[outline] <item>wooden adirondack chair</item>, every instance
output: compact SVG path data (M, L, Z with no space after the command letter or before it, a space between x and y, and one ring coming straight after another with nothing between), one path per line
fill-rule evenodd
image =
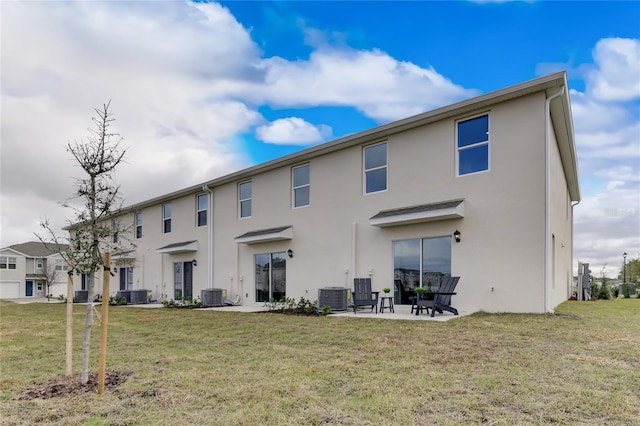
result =
M425 293L428 295L433 295L433 300L420 299L416 300L417 308L423 307L431 310L431 317L434 317L436 310L441 314L445 310L454 314L454 315L458 315L458 311L451 306L451 299L452 295L456 295L455 289L460 278L461 277L447 277L443 282L438 291Z
M375 306L376 314L378 313L378 304L379 292L375 292L371 291L371 278L354 278L354 291L352 295L353 299L353 309L355 314L358 307L363 306L370 306L372 312Z

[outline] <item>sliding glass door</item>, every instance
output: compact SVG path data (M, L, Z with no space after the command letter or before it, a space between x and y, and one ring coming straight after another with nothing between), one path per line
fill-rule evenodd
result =
M272 299L279 300L286 298L286 254L283 252L272 253L255 255L255 296L256 302L266 302Z
M407 304L411 303L409 299L413 294L413 290L417 287L424 287L431 291L437 291L444 278L451 275L451 236L441 237L393 241L394 271L394 297L396 303Z

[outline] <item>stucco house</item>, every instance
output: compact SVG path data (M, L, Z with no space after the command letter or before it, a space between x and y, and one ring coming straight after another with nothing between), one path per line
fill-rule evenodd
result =
M20 244L16 244L0 249L0 298L47 297L47 289L50 295L55 297L62 294L66 295L66 289L68 280L67 275L68 267L60 252L40 242L28 242ZM61 246L60 250L66 250L67 246Z
M573 206L580 200L576 151L566 73L559 72L345 137L131 206L117 218L131 226L136 249L116 255L114 262L127 261L112 280L113 293L119 289L148 289L156 300L196 297L206 288L226 289L227 299L237 304L260 304L270 298L316 299L319 289L327 287L353 287L353 278L371 277L374 290L392 287L396 304L407 304L411 289L420 286L436 288L445 276L461 276L453 304L464 311L517 312L548 312L572 295Z

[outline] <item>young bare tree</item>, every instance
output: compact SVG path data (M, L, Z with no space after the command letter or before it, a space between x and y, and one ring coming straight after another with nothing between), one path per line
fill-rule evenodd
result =
M126 150L121 147L122 137L110 130L115 118L110 110L110 100L100 108L94 110L96 114L92 119L95 128L89 130L90 134L86 139L67 144L67 148L85 174L82 178L75 179L76 197L84 202L81 207L73 207L67 203L62 204L75 210L75 219L70 221L68 245L68 250L63 256L72 272L88 275L88 298L83 346L81 381L85 385L88 381L90 342L94 302L95 285L97 272L109 267L103 264L103 253L121 249L124 238L114 238L114 234L124 234L121 229L114 229L114 226L122 227L121 221L108 219L116 217L122 206L122 200L119 194L119 186L115 182L115 169L123 161ZM49 234L47 239L60 246L60 240L45 219L41 225ZM42 241L46 239L38 236Z
M47 297L47 301L49 301L51 296L51 286L59 280L60 275L60 271L56 269L56 265L47 263L47 265L44 271L46 293Z

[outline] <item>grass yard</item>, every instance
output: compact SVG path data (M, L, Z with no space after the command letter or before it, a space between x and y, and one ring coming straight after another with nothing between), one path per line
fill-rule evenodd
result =
M61 304L16 304L0 301L0 412L2 425L43 424L88 425L179 424L225 425L466 425L581 424L637 425L640 421L640 299L621 299L612 301L568 302L557 308L558 315L476 314L447 322L378 320L349 317L300 317L275 314L111 307L107 369L128 376L125 383L107 389L103 395L92 393L43 399L23 399L26 390L62 377L65 369L65 306ZM74 371L79 372L85 306L74 306ZM100 328L96 323L92 335L92 371L96 371Z

